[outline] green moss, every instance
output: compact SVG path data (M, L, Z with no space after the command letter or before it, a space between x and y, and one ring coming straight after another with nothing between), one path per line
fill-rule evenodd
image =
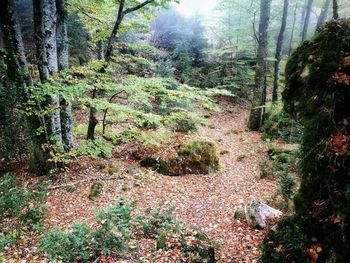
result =
M180 148L178 155L180 158L184 159L187 164L186 171L193 173L203 173L207 174L211 171L217 171L219 168L219 159L216 153L216 149L213 143L202 141L195 141L191 143Z
M350 71L349 59L350 53L350 19L330 22L314 36L312 40L304 42L291 56L286 67L286 88L283 94L285 105L285 110L299 120L304 128L301 157L301 168L303 174L300 189L294 200L295 206L295 214L289 224L280 223L277 233L270 233L266 238L263 249L263 262L293 262L308 262L308 258L301 254L316 245L322 249L318 254L318 262L346 262L350 255L350 211L349 202L346 198L350 183L349 171L350 167L350 88L348 84L337 76L341 75L349 79ZM279 241L285 248L292 240L294 245L284 253L276 253ZM298 240L297 236L303 236L302 240Z
M219 169L219 161L214 144L207 142L195 141L187 145L181 147L178 153L178 157L165 160L158 158L156 159L147 157L141 161L141 165L145 167L150 167L162 174L167 175L174 176L186 174L207 174L211 172Z
M100 182L94 182L91 187L90 193L88 197L90 200L94 201L98 198L101 193L103 188L103 184Z

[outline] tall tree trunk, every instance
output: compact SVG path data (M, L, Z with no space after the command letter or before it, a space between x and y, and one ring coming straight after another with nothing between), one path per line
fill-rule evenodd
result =
M339 19L338 7L338 3L337 0L333 0L333 19L335 19L335 20Z
M308 0L306 10L305 18L303 26L302 35L301 34L302 40L302 41L306 40L308 28L309 26L309 22L312 9L313 1L314 0Z
M282 21L281 26L277 41L275 58L274 71L274 81L273 90L272 101L275 102L278 100L278 96L279 76L279 69L281 58L282 48L287 19L288 13L289 0L284 0L284 3Z
M30 92L29 88L32 84L32 80L28 71L27 62L25 56L22 39L17 18L15 14L15 0L2 0L2 7L0 10L0 22L4 38L6 53L7 75L12 84L9 88L14 88L18 90L17 93L19 96L18 100L23 106L30 98ZM48 143L48 138L45 127L45 121L40 117L33 114L27 117L27 121L32 142L31 151L31 164L29 168L39 174L45 174L49 172L52 167L49 161L48 162L49 157L48 153L43 149L42 145ZM44 132L38 133L38 130L43 128ZM36 106L40 107L40 103Z
M251 130L258 131L261 127L263 119L263 112L262 107L264 104L266 98L264 96L265 81L267 70L267 65L266 61L268 49L268 29L270 17L271 4L271 0L261 0L260 7L260 12L259 35L259 43L257 53L257 60L255 76L255 81L254 96L251 110L249 118L248 126Z
M317 22L316 29L318 29L322 27L324 25L327 18L327 15L329 10L330 4L330 0L326 0L324 4L319 17Z
M111 34L107 42L105 58L105 59L108 63L111 59L113 50L113 45L115 41L117 33L118 33L120 25L124 17L124 8L125 0L120 0L119 3L119 7L116 21Z
M90 106L89 119L87 135L87 140L94 140L95 138L95 128L98 123L97 114L97 109L92 106ZM92 97L94 100L97 96L97 91L95 88L93 91Z
M34 22L36 38L37 51L37 55L41 79L42 83L49 82L49 76L57 75L58 69L57 51L56 34L56 7L55 0L33 0L34 18ZM62 144L62 139L61 124L59 106L59 99L55 96L47 96L47 103L53 111L47 119L48 132L50 136L50 140L58 147L61 148Z
M64 70L68 68L69 64L68 37L66 23L66 19L67 15L65 7L65 0L56 0L57 18L56 32L57 36L57 50L58 66L58 70ZM72 112L72 107L71 102L67 101L64 97L60 96L60 102L61 110L60 108L61 127L63 144L66 151L73 149L73 136L72 129L73 125Z
M293 22L292 27L290 40L289 45L288 55L290 55L293 49L293 44L294 36L295 28L297 13L298 5L297 3L295 4L294 13Z

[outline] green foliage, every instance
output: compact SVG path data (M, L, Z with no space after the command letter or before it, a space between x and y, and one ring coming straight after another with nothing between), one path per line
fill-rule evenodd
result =
M101 252L105 255L115 255L129 249L128 243L130 239L129 229L131 225L131 212L133 211L135 204L127 202L123 199L119 199L116 204L104 210L98 211L96 223L98 227L91 229L83 224L74 224L71 229L65 232L61 232L56 229L52 230L48 235L41 238L39 250L49 255L52 260L75 261L87 261L96 258Z
M46 207L43 204L46 196L47 188L45 183L40 183L32 188L20 187L16 177L7 174L0 176L0 253L3 253L4 247L21 238L28 230L33 231L37 231L42 229L42 223L43 217L46 211Z
M95 159L97 159L101 157L104 158L111 158L112 156L112 147L105 139L101 138L94 140L88 140L81 142L80 146L78 149L74 150L73 155L86 155L90 156Z
M44 252L50 256L51 260L78 261L85 261L89 260L91 256L90 253L89 248L91 240L91 230L83 224L74 224L71 230L63 233L56 229L51 230L50 234L40 240L40 246L39 250Z
M39 184L32 189L28 189L21 187L17 186L17 180L15 177L8 174L0 176L0 219L2 220L6 218L20 218L20 224L25 224L28 226L35 227L35 225L40 223L44 210L41 204L44 200L46 195L45 183Z
M6 245L8 245L11 241L11 239L6 237L3 233L0 233L0 253L3 253L5 249ZM1 261L1 257L0 259Z
M264 249L265 262L306 262L310 261L305 256L305 251L310 251L318 262L344 262L350 255L349 242L350 238L349 223L349 211L347 192L350 183L349 174L350 161L349 157L350 143L350 128L349 124L350 114L349 107L350 95L349 86L346 80L349 76L350 26L350 20L339 20L327 23L325 27L319 30L311 40L303 43L291 56L286 67L286 87L283 93L286 111L299 119L304 128L301 157L301 169L303 174L299 191L294 198L295 212L293 218L288 218L292 224L279 224L277 232L269 234L266 243L277 240L282 243L287 243L293 240L297 241L288 254L284 253L275 260L270 260L276 256L276 242ZM296 240L296 236L303 237L304 245L301 240ZM293 235L286 235L290 231Z
M279 176L278 183L278 190L286 202L287 202L290 200L294 193L294 191L296 184L295 179L291 176L289 174L285 173L282 172Z
M86 262L90 260L95 259L102 253L103 255L115 257L121 256L123 252L129 251L134 249L129 243L135 239L143 238L152 239L158 249L167 249L168 238L177 236L176 242L171 244L181 249L189 261L194 254L199 261L196 262L202 262L209 253L213 254L215 246L205 234L197 230L193 230L193 237L189 243L186 239L188 233L172 215L174 208L164 209L161 204L157 210L153 211L148 211L146 215L132 216L135 206L135 202L129 202L124 199L118 199L116 204L98 212L96 222L96 226L92 229L83 224L75 224L69 230L62 232L55 229L40 239L40 244L39 251L44 252L53 260Z
M266 116L262 130L264 140L274 140L279 139L285 142L290 143L300 143L302 139L302 126L297 122L288 114L282 110L279 106L272 106L268 112L267 110Z
M308 256L307 251L307 238L305 234L299 229L298 224L294 219L291 218L287 219L283 219L279 224L279 228L277 232L270 231L263 241L262 246L262 250L263 252L261 258L262 262L276 262L287 263L291 262L304 263L311 262Z
M168 124L170 128L174 131L179 132L194 132L198 130L197 126L203 119L201 118L196 114L185 112L175 112L170 115L168 119L169 124Z

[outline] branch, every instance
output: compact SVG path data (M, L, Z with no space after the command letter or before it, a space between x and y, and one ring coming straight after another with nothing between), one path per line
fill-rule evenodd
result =
M123 15L125 15L132 12L136 11L151 3L155 1L156 0L146 0L145 2L141 3L138 5L134 7L129 8L125 10L124 9Z
M73 187L78 184L90 181L101 180L99 181L117 180L123 179L123 177L122 176L118 176L112 177L108 176L110 177L94 177L86 179L80 180L66 184L49 187L49 190L55 190L63 188L72 187Z

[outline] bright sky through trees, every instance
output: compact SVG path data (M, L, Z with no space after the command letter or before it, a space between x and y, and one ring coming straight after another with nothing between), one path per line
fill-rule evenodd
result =
M205 15L212 10L218 1L219 0L180 0L180 4L176 5L180 13L181 13L186 16L191 16L197 14L203 14Z

